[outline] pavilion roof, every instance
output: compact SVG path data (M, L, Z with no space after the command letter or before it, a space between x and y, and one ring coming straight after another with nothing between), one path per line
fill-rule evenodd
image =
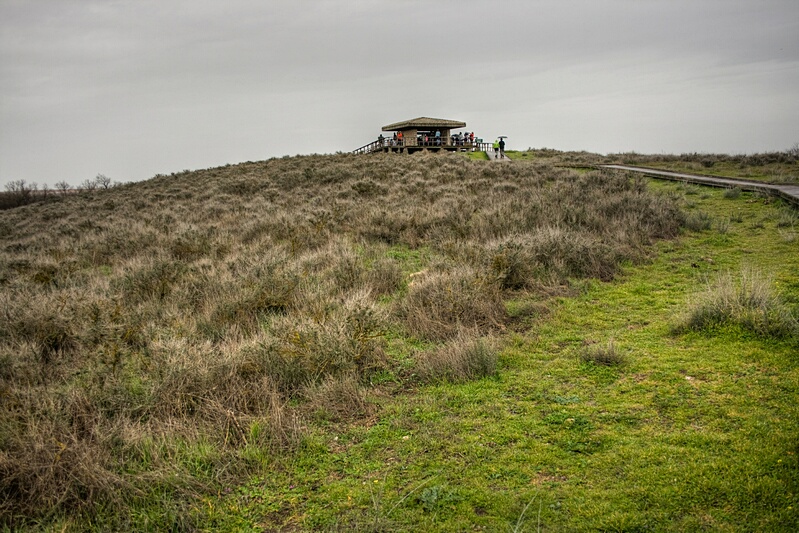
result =
M382 131L396 131L414 128L417 129L453 129L466 127L466 123L459 121L426 117L419 117L417 118L403 121L387 125L382 127Z

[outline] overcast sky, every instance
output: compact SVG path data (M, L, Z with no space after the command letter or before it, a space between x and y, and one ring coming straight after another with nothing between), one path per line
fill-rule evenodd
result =
M629 151L645 153L719 152L740 153L786 150L799 142L799 0L235 0L0 0L0 185L17 179L52 185L61 180L76 184L102 173L116 181L143 180L155 175L286 155L350 151L376 138L383 125L421 116L461 120L481 138L508 135L508 148L542 147L610 153Z

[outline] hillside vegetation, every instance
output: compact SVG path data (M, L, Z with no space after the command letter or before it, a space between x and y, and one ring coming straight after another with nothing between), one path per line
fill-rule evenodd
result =
M421 471L396 484L392 502L376 487L387 480L375 477L357 494L334 483L329 454L347 454L344 441L319 447L334 434L369 440L403 403L416 404L419 392L441 390L448 396L476 382L497 390L510 373L551 381L550 371L522 369L529 342L560 343L547 324L568 298L587 295L635 265L651 263L661 246L686 230L717 232L716 218L686 206L686 189L663 186L653 192L645 179L608 171L577 172L532 159L499 166L458 156L420 155L407 157L334 155L285 158L163 176L141 183L62 196L0 213L0 398L0 518L7 527L110 530L279 529L401 530L414 523L454 530L483 520L489 529L525 514L515 506L497 510L442 482L446 459L440 458L436 476ZM735 327L782 354L795 348L797 285L787 299L756 271L742 287L735 278L721 279L690 316L672 325L672 336ZM556 438L568 452L585 456L612 449L586 413L569 413L587 397L570 388L546 393L564 408L543 414L543 427L568 426L577 433ZM630 356L610 339L582 338L577 360L599 370L593 379L609 385ZM350 455L358 480L378 466L363 448ZM783 216L781 249L794 246L795 217ZM784 508L778 514L752 515L753 523L789 524ZM424 456L457 436L442 434L414 452ZM434 424L443 411L418 404L415 413ZM295 487L316 463L320 477L298 493ZM561 474L546 467L545 480L558 484ZM662 392L663 409L682 396ZM316 509L312 494L331 486ZM781 487L796 491L796 471ZM795 393L795 370L782 387ZM656 379L651 373L632 379L640 384ZM796 409L784 416L796 423Z
M799 184L799 143L791 149L783 152L774 152L736 155L699 153L676 155L649 155L633 153L615 154L612 158L625 164L642 166L673 171L765 182L776 184Z

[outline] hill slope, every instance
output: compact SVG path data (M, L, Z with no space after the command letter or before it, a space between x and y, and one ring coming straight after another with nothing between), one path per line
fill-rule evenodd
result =
M680 195L653 194L643 180L616 173L579 173L530 161L497 167L455 156L361 157L341 155L286 158L158 177L148 182L73 196L0 214L0 279L6 319L0 327L0 369L7 408L0 417L2 510L5 524L26 524L55 507L56 519L80 525L84 519L113 528L161 528L173 523L187 529L225 519L197 512L197 502L263 474L288 457L323 457L311 452L320 435L386 416L377 399L430 383L450 383L497 376L509 331L539 327L551 309L551 295L568 294L587 279L612 280L624 266L650 258L655 241L676 238L682 224L702 226L702 217L679 209ZM422 513L440 508L444 489L438 489L419 503ZM272 527L298 519L278 513L268 520ZM590 439L574 441L578 453L594 450ZM111 505L137 510L129 514L110 511Z

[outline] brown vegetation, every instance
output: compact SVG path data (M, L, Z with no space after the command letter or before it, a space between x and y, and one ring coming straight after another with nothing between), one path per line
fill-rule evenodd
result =
M57 200L0 213L0 393L0 522L12 526L51 510L78 508L90 512L98 505L128 503L155 493L169 494L170 501L186 501L246 471L252 447L275 453L301 442L309 423L342 423L371 415L370 378L381 372L393 375L392 383L420 376L427 381L472 379L496 372L496 348L479 337L502 329L507 318L503 301L512 292L545 290L579 277L613 278L621 262L643 259L652 240L673 237L683 218L673 201L648 193L643 181L612 172L580 173L530 161L494 166L456 156L419 155L411 156L315 156L279 159L156 177L146 182L61 196ZM420 353L406 346L412 342L433 347Z

